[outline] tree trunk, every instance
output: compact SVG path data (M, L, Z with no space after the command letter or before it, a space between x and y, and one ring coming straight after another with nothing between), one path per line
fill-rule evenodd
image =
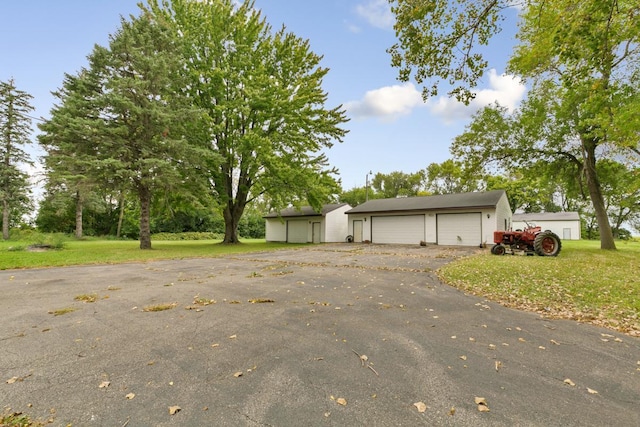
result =
M247 176L247 171L241 166L240 175L238 179L237 191L234 197L232 172L228 164L223 166L223 170L225 179L223 184L226 197L225 207L223 211L223 216L225 223L225 235L223 243L235 244L240 243L238 236L238 228L239 222L242 216L247 203L248 193L251 186L250 180Z
M591 137L585 136L581 136L584 161L584 166L587 185L590 197L595 213L600 235L601 249L612 250L616 249L615 241L613 235L600 185L596 171L596 159L595 155L596 141Z
M80 240L83 236L83 205L79 190L76 194L75 218L75 237Z
M9 239L9 206L7 201L3 200L2 224L2 233L4 241Z
M119 201L120 206L118 222L116 236L118 238L120 238L121 234L122 226L124 215L124 195L121 194Z
M238 227L240 219L242 214L242 209L238 214L238 211L234 205L230 203L224 208L223 215L225 223L225 234L224 238L223 243L227 244L235 244L240 243L238 236Z
M148 187L143 185L139 188L140 208L140 228L139 233L140 237L140 249L151 249L150 217L151 193Z

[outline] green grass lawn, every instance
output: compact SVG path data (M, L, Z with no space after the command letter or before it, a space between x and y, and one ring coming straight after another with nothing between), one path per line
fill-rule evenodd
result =
M262 239L243 239L241 244L235 245L222 245L221 241L205 240L173 241L152 241L152 250L139 250L139 241L101 240L85 240L81 241L71 240L64 242L62 249L53 249L41 252L33 252L26 250L28 243L12 241L6 241L0 242L0 270L88 264L103 264L133 262L141 262L153 260L210 257L233 253L241 253L279 249L285 247L290 248L295 245L290 244L267 242Z
M485 297L511 307L538 312L550 317L565 318L592 323L640 336L640 274L640 242L617 242L618 251L604 251L599 249L599 241L563 241L563 248L558 257L521 256L515 255L496 256L488 253L458 260L441 268L438 273L443 281L466 292Z

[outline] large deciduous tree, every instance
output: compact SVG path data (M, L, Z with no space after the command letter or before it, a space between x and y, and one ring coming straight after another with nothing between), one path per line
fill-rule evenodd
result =
M19 168L21 164L26 165L32 164L31 159L24 149L25 145L30 144L31 120L29 114L34 108L30 103L32 96L25 92L18 89L11 78L8 82L0 81L0 201L2 205L2 236L5 240L9 239L9 231L11 221L21 217L24 212L23 208L29 204L30 185L27 174Z
M597 172L598 161L602 156L627 153L632 163L638 163L638 121L633 112L638 108L640 65L640 4L630 0L529 0L524 2L518 35L519 42L509 64L509 70L533 81L533 88L518 115L517 126L508 126L509 133L502 133L490 151L495 154L494 160L503 160L511 156L511 162L538 160L564 159L574 166L583 181L596 215L603 249L616 249ZM499 0L450 2L443 0L421 2L399 0L393 9L397 16L398 43L390 49L393 64L399 67L401 79L414 78L421 83L430 78L443 78L452 84L459 84L450 92L465 102L473 96L471 91L488 65L477 48L501 30L499 23L511 1ZM476 119L485 124L492 114L500 116L505 110L496 109L479 114ZM467 137L467 147L463 148L464 136L457 140L457 152L478 150ZM480 126L471 125L466 135L480 136ZM431 89L425 88L425 96L437 94L438 80ZM497 132L485 126L486 134Z
M264 195L276 210L294 201L310 204L317 209L341 190L322 150L341 140L346 132L339 126L347 120L341 107L326 109L327 95L320 86L328 70L320 66L321 58L310 50L309 42L282 29L274 33L251 0L239 4L232 0L214 0L203 2L184 0L149 4L153 13L173 22L176 37L180 39L183 49L182 55L186 60L184 71L190 83L186 88L192 102L205 111L207 116L206 137L210 151L221 161L211 164L207 172L212 192L219 203L225 222L225 243L238 243L238 224L247 204Z

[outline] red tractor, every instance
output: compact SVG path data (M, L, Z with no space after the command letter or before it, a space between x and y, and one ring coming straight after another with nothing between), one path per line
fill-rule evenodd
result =
M491 248L491 253L495 255L503 255L506 253L514 254L518 252L528 255L536 254L540 256L557 256L561 249L561 240L557 235L549 230L542 231L541 227L528 225L524 230L508 231L494 231L494 241L495 245Z

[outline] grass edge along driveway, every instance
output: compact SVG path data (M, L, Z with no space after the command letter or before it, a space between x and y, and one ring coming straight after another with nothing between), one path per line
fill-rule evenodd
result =
M546 317L568 319L614 329L632 336L640 337L640 252L640 242L618 242L618 251L605 251L600 249L598 241L564 241L562 250L558 257L520 256L493 256L487 251L479 255L460 259L444 266L438 272L440 279L449 285L513 308L540 313Z

